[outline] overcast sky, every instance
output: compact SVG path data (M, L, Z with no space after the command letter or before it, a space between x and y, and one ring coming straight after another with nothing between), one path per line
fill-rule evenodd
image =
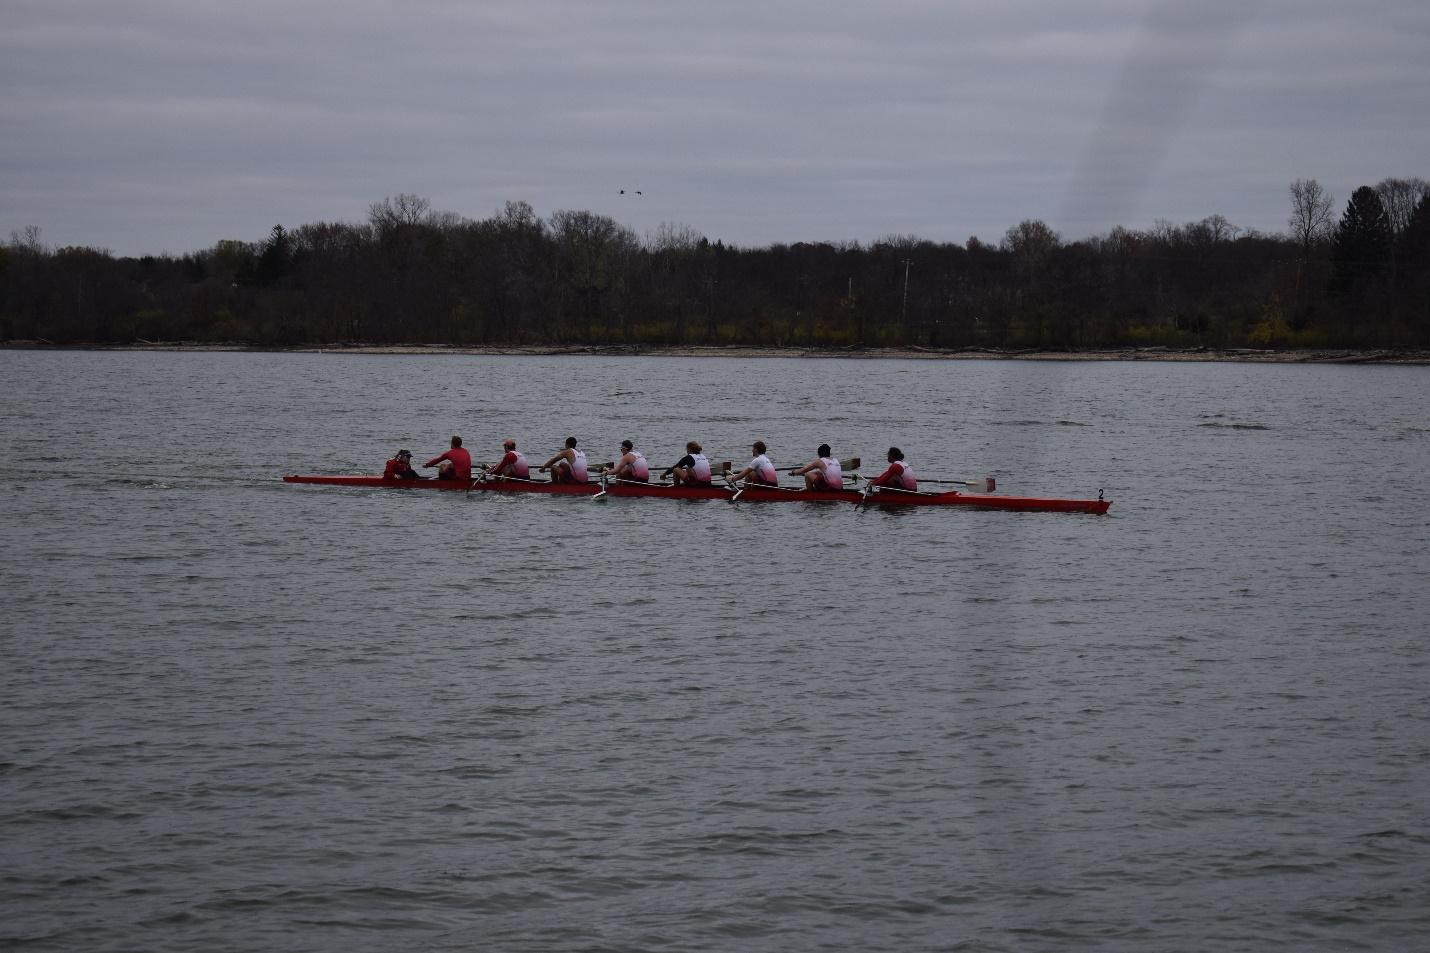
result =
M1288 184L1297 177L1316 177L1342 208L1352 189L1393 176L1430 178L1430 3L1425 0L1005 0L1001 3L952 0L519 0L0 0L0 239L33 224L47 245L87 244L126 254L196 251L226 238L261 240L274 224L364 220L370 203L406 191L466 217L489 217L507 200L527 200L543 218L559 208L605 213L644 236L668 221L738 245L916 235L941 241L994 240L1022 219L1042 218L1067 239L1221 214L1238 226L1282 232L1289 211Z

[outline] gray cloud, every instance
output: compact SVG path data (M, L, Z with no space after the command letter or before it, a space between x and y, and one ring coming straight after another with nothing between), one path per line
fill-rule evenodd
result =
M361 219L372 200L415 191L442 208L479 218L509 199L529 200L542 215L561 208L592 209L645 232L671 220L738 244L916 234L941 240L994 239L1022 218L1042 218L1069 237L1221 213L1238 225L1279 231L1287 215L1286 187L1294 177L1316 176L1343 201L1354 187L1394 175L1427 176L1430 12L1419 0L1372 0L1355 8L1314 0L1195 4L1033 0L1003 5L900 1L835 8L819 2L529 1L521 3L371 2L244 3L7 0L0 46L0 233L37 224L50 244L92 244L124 253L196 250L223 238L260 239L274 223Z

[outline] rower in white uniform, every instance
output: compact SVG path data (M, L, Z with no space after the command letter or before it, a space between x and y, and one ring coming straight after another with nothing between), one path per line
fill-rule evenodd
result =
M873 486L913 492L917 490L917 480L911 468L904 460L904 455L898 447L890 447L887 456L889 466L883 473L868 482Z
M550 471L552 483L572 483L583 484L589 481L587 459L584 451L577 449L577 439L573 436L566 439L564 449L555 454L539 468L540 472Z
M488 475L500 477L509 477L523 479L529 479L529 465L523 454L517 451L517 445L514 439L509 438L503 442L504 455L498 462L487 469Z
M631 440L624 440L621 444L622 456L617 460L612 473L617 480L627 480L645 483L649 481L649 466L643 454L635 449Z
M833 457L829 444L821 444L817 450L817 458L810 463L794 471L794 475L804 477L806 490L838 490L843 488L842 468L839 461Z
M712 477L711 467L708 459L703 453L703 449L697 441L689 441L686 446L686 455L674 465L663 473L662 477L673 476L675 485L710 486Z
M731 478L733 482L747 481L754 484L771 485L778 485L778 474L772 462L767 454L767 447L763 441L757 440L752 447L754 456L748 465Z

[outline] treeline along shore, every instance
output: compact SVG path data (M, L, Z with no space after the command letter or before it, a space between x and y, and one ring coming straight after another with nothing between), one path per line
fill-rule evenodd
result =
M997 246L972 238L960 245L895 235L869 244L808 242L748 249L710 240L686 226L666 225L642 239L609 217L585 211L557 211L544 220L522 201L480 220L435 211L420 197L402 194L373 204L367 222L276 226L261 242L227 240L191 254L123 258L89 247L47 248L35 227L14 233L0 251L0 341L63 346L167 342L272 348L436 346L514 351L541 349L731 353L732 349L833 353L1209 357L1290 353L1348 360L1371 350L1394 354L1430 347L1430 186L1421 179L1391 179L1356 190L1337 219L1330 198L1313 179L1292 183L1289 230L1275 235L1241 229L1221 216L1068 242L1037 219L1013 225Z

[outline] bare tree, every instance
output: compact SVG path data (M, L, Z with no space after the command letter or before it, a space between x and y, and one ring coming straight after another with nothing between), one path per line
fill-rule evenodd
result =
M704 237L698 230L686 224L671 222L662 222L657 228L653 235L648 234L646 238L646 247L655 252L687 251L696 247Z
M544 223L536 214L534 209L527 201L512 201L508 200L494 218L503 228L515 231L529 231L541 232L544 228Z
M20 230L11 232L9 246L13 249L33 254L43 254L46 250L41 240L41 228L34 225L29 225Z
M427 223L431 215L431 202L427 199L411 193L402 193L371 204L369 211L369 223L380 233L401 226L413 226Z
M1037 278L1044 268L1049 257L1061 244L1061 236L1041 220L1025 220L1007 230L1000 246L1003 251L1011 253L1018 267L1026 277Z
M1389 221L1392 235L1398 235L1406 229L1421 199L1430 194L1430 183L1417 177L1406 179L1387 178L1374 187L1381 200Z
M1188 228L1195 239L1203 243L1213 245L1234 240L1241 229L1230 223L1222 214L1214 214Z
M1333 196L1328 192L1324 191L1316 179L1297 179L1291 184L1292 214L1288 221L1292 237L1300 247L1303 257L1307 257L1314 246L1328 240L1334 225L1332 216Z
M626 331L626 312L622 304L634 259L641 246L634 232L609 217L587 211L557 210L550 215L551 234L556 244L565 279L575 300L567 303L567 314L577 317L580 333L589 338L597 326L614 316L620 323L622 334Z
M911 234L890 234L879 238L872 244L872 249L882 249L903 254L911 253L928 244L928 240L917 235Z

